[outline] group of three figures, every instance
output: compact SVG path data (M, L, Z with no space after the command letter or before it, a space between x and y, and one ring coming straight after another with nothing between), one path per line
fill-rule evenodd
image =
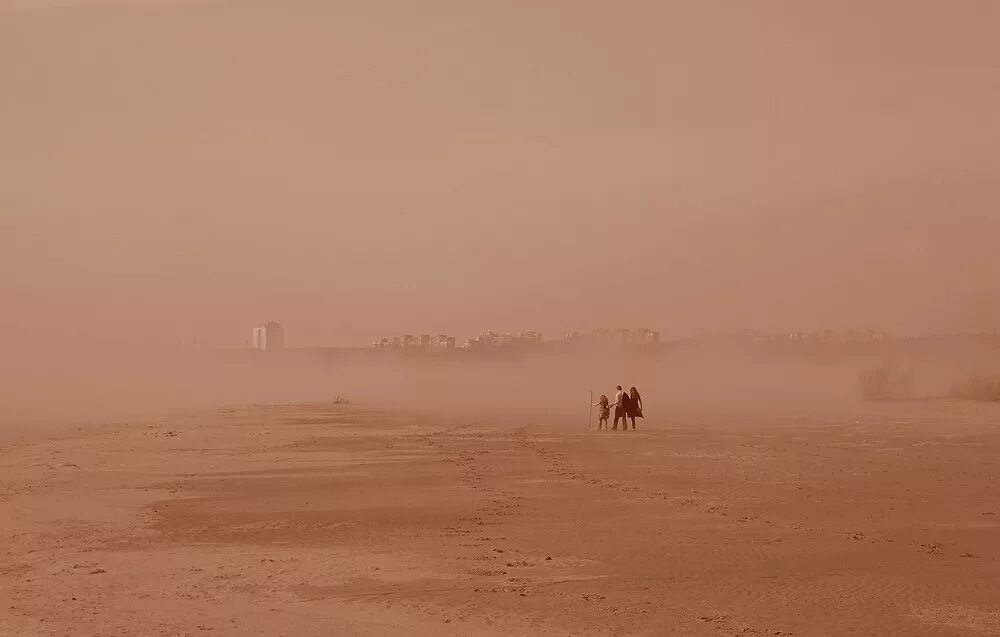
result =
M619 419L622 423L622 431L628 431L627 419L631 420L633 430L637 429L635 419L643 417L641 396L634 386L627 392L623 391L622 385L618 385L614 405L614 420L612 429L617 431ZM599 407L599 430L607 429L610 416L611 404L607 396L602 393L598 403L593 405Z

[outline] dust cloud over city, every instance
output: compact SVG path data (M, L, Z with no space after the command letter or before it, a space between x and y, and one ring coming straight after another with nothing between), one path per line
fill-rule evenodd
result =
M212 629L216 635L535 634L1000 634L998 554L988 541L1000 514L991 474L1000 445L1000 155L1000 4L979 1L761 2L345 2L250 0L0 0L0 485L0 499L15 512L1 528L0 588L20 591L0 614L0 634L185 634ZM598 430L601 394L616 402L616 386L641 391L643 417L627 432ZM582 524L591 544L565 530ZM281 340L260 326L280 321Z

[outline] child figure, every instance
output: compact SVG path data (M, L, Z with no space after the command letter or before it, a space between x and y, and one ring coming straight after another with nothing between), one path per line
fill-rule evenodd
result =
M603 429L607 430L607 427L610 416L610 409L609 400L606 395L602 394L600 397L599 402L593 405L599 407L599 430Z

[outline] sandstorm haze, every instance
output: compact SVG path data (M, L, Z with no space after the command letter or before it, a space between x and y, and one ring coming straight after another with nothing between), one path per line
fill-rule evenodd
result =
M533 2L437 1L0 0L0 599L0 635L512 637L546 635L873 635L962 637L1000 635L1000 517L996 477L1000 435L1000 5L994 0ZM496 329L465 348L435 347L420 335L473 336Z
M3 331L26 349L129 346L243 345L251 325L271 317L286 323L291 345L360 345L381 334L418 330L469 335L487 327L540 330L551 336L602 325L651 325L670 337L700 330L878 328L901 334L996 328L997 258L1000 110L998 7L988 2L877 2L820 7L793 3L553 3L529 7L459 2L20 2L0 4L0 100Z

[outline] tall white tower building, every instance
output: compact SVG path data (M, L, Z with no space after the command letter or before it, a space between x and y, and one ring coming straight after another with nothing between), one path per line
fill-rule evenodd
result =
M252 338L252 345L253 349L265 351L272 351L284 349L284 330L280 323L274 321L270 321L262 325L253 329Z

